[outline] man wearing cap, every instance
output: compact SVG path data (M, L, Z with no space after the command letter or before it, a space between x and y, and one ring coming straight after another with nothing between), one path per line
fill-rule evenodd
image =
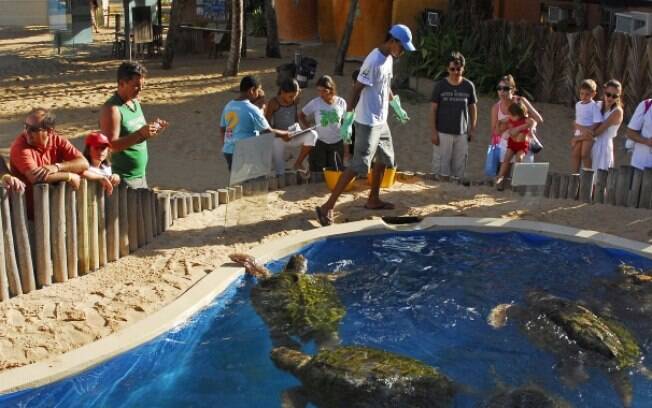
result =
M36 183L55 183L63 180L75 189L79 188L80 176L88 167L88 163L80 151L73 146L68 140L58 135L54 129L55 123L55 115L43 108L35 108L28 115L25 121L23 132L16 138L11 147L10 154L10 162L12 173L26 184L28 215L31 219L32 199L32 185Z
M354 125L356 134L353 157L350 166L344 171L327 202L315 209L321 226L331 225L333 221L332 210L338 198L350 181L357 175L366 176L373 161L371 190L365 208L372 210L393 209L393 204L381 201L379 197L380 183L386 167L394 167L394 153L391 134L387 121L389 106L392 106L397 119L404 124L409 118L401 106L398 96L394 96L391 89L391 81L393 74L393 61L407 51L415 51L411 32L406 25L397 24L390 29L384 43L370 53L366 58L354 85L351 98L348 102L348 111L344 117L342 126L343 138L348 139Z
M89 162L89 169L84 172L84 177L89 180L99 182L107 193L111 195L114 187L120 183L120 178L117 174L113 174L109 158L109 151L110 145L108 137L100 132L92 132L86 138L84 155Z
M101 132L108 137L111 144L113 169L126 183L130 188L148 188L146 173L148 158L147 140L158 134L168 126L167 122L157 118L154 122L147 123L139 102L137 98L143 88L147 71L144 66L137 62L131 61L121 63L117 73L118 88L114 95L106 101L101 110L100 117L100 126Z

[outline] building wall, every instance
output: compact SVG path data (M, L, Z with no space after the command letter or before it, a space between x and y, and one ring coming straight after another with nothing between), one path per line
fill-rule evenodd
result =
M534 23L540 22L540 16L541 0L494 0L493 2L494 14L496 18L512 21L524 21Z
M0 0L0 26L17 26L44 25L48 25L47 8L47 0Z

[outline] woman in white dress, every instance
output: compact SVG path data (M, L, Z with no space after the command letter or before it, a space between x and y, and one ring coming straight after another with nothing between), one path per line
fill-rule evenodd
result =
M598 170L607 170L614 167L614 156L613 141L623 120L622 95L622 86L619 81L612 79L607 82L603 87L603 100L598 102L600 109L598 115L595 119L595 123L601 123L598 127L591 132L594 138L594 142L592 148L592 167L595 173Z

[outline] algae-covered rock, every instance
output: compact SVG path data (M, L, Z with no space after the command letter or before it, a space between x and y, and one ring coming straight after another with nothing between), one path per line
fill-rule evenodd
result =
M571 408L572 405L560 398L552 395L537 386L530 385L513 389L500 390L492 395L488 400L479 405L479 408Z
M435 368L414 359L384 351L360 346L341 346L328 350L322 350L315 356L311 357L298 351L283 347L272 349L271 358L280 369L291 372L302 382L302 387L290 391L284 395L284 406L295 407L302 407L311 402L321 408L349 407L353 408L414 407L442 408L451 406L455 390L452 382Z
M248 274L258 277L259 282L251 291L251 300L256 311L263 319L269 328L275 346L284 345L294 347L299 347L292 338L296 337L303 341L315 340L320 346L338 344L338 333L339 325L346 312L332 283L333 275L307 274L307 260L301 255L292 256L282 272L274 275L248 255L234 254L231 259L244 266Z

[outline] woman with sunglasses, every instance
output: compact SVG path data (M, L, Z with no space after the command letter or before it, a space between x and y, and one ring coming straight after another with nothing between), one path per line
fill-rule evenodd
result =
M500 163L504 160L505 155L507 151L507 145L509 137L508 129L509 113L509 106L515 103L522 102L527 109L529 117L536 121L535 128L531 129L535 131L537 125L544 122L541 115L526 98L515 94L516 90L516 84L513 76L508 74L502 77L498 84L497 89L499 100L493 107L491 113L491 127L492 131L491 142L492 145L499 145L500 149ZM533 162L534 157L532 152L528 152L523 162Z
M618 130L623 120L622 89L621 83L614 79L612 79L603 85L603 101L599 101L598 105L600 117L595 119L599 119L599 123L598 127L589 133L593 136L592 154L592 168L594 171L601 170L607 170L614 167L614 161L613 140L617 135Z

